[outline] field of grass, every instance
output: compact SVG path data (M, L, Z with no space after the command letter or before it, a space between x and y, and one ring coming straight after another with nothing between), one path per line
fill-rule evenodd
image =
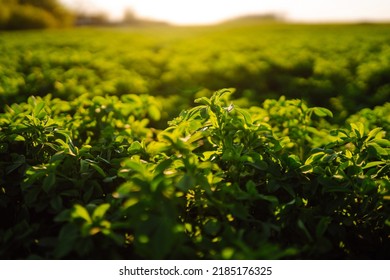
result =
M0 259L42 258L113 259L297 259L388 259L390 247L390 135L390 24L314 25L247 22L204 27L86 28L43 31L0 32Z

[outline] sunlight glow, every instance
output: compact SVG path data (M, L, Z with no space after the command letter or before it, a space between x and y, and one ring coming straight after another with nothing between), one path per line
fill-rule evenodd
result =
M390 21L390 1L386 0L315 0L264 0L260 1L252 0L194 0L192 1L174 0L65 0L59 0L71 7L91 12L101 11L107 13L112 20L120 20L123 15L124 9L129 8L139 17L165 21L176 24L204 24L215 23L230 18L247 14L253 14L276 13L284 15L288 20L299 21L359 21L363 20L378 21Z

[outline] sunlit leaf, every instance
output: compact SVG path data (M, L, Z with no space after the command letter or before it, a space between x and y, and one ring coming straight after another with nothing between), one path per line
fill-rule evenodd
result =
M252 119L250 114L247 110L239 108L236 107L234 110L241 114L244 118L245 122L247 125L251 125L252 123Z
M371 140L369 139L375 138L382 130L383 132L383 129L379 127L377 128L375 128L368 133L366 141Z
M84 220L89 223L93 222L92 221L90 216L87 210L83 206L76 204L75 206L74 204L73 210L71 214L71 217L74 219L80 218Z
M99 205L93 212L92 216L92 220L95 220L103 218L105 214L108 210L110 208L110 204L106 203Z
M352 129L357 135L360 139L361 138L364 136L364 131L365 133L364 125L360 122L356 122L358 123L351 123L350 125Z
M366 169L380 165L382 165L386 163L382 161L372 161L374 162L370 162L363 166L363 169Z
M325 116L333 117L333 113L328 109L320 107L314 107L310 109L313 110L314 114L320 117L327 117Z
M34 108L33 113L34 116L38 117L38 116L41 111L45 106L45 102L43 101L42 101L37 104L36 105Z
M151 118L152 119L156 121L160 120L161 116L161 115L160 111L158 107L154 105L150 105L148 108L148 113Z
M368 149L374 154L380 156L385 156L389 155L389 152L384 148L383 148L379 145L375 143L369 143L368 145Z

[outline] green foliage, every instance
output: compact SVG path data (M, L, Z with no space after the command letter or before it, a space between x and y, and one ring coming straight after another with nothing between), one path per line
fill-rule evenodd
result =
M181 30L173 27L117 30L90 29L38 32L2 32L0 40L0 199L0 259L276 259L388 259L390 247L389 123L388 84L388 25L305 26L281 24L231 25ZM54 1L21 1L1 0L0 27L9 21L17 4L19 13L39 15L34 24L49 24L55 13ZM234 86L238 90L227 89L212 91L227 85Z
M339 124L344 123L347 117L364 108L371 108L382 105L389 100L389 25L308 25L286 24L249 24L193 28L187 29L175 27L112 29L88 29L60 30L56 32L5 32L1 34L0 81L0 103L25 102L30 95L43 96L49 93L66 100L72 100L85 93L97 95L147 94L160 97L164 106L162 126L182 110L191 106L199 91L210 93L220 88L233 87L237 89L235 96L240 101L236 104L247 106L252 105L259 106L267 99L278 99L282 94L288 99L303 99L310 107L326 107L335 115L331 121ZM0 13L7 13L5 7Z
M163 130L154 129L148 120L157 121L161 116L161 107L155 98L146 95L96 96L83 95L70 102L49 96L28 98L27 102L8 106L0 116L0 212L2 222L0 229L0 258L91 259L276 259L282 258L317 259L371 259L388 257L390 228L389 223L390 202L389 163L390 143L387 138L388 131L357 122L344 127L333 128L324 120L333 114L325 108L307 106L302 100L266 100L261 107L243 108L231 101L232 90L224 89L195 100L196 106L183 111Z
M365 108L353 115L349 116L347 122L351 123L352 122L358 122L362 123L365 127L365 131L374 129L378 127L382 127L386 131L390 131L390 103L386 103L382 106L377 106L373 109ZM389 133L384 136L388 139L390 138Z
M7 30L30 29L39 29L69 26L72 24L72 14L63 7L55 0L36 1L34 0L20 0L18 1L0 1L2 8L0 12L0 29Z

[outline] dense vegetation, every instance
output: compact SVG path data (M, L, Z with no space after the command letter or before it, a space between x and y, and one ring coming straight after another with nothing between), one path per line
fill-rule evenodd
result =
M73 14L55 0L0 0L0 30L38 29L62 27L67 27L73 24Z
M190 29L179 28L95 30L85 29L54 32L17 32L0 34L0 99L3 105L0 117L0 258L164 259L171 258L219 259L296 258L367 259L388 258L390 247L390 193L389 171L390 86L390 34L388 25L320 26L244 24Z
M382 105L390 99L389 79L390 73L390 38L388 25L314 26L278 24L264 25L221 26L202 28L120 29L63 31L4 33L0 37L0 67L1 78L0 85L1 101L8 103L24 101L30 95L45 96L48 92L67 101L87 92L94 95L137 93L163 97L171 107L163 110L171 114L163 117L167 120L191 105L198 92L202 90L207 95L220 88L233 87L237 89L237 98L242 97L246 105L259 105L267 98L277 98L281 95L291 98L300 98L312 105L326 107L334 112L336 121L344 121L347 116L363 108Z

